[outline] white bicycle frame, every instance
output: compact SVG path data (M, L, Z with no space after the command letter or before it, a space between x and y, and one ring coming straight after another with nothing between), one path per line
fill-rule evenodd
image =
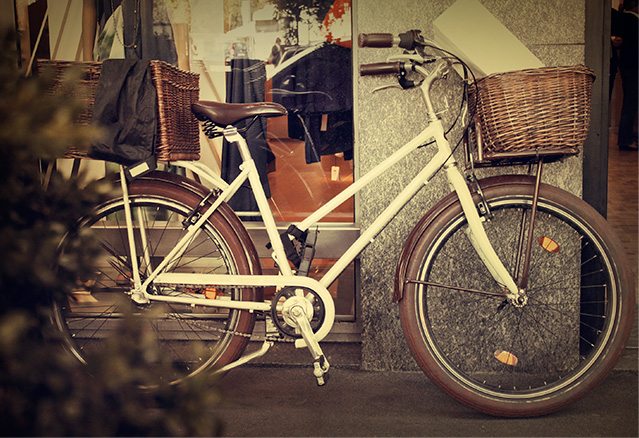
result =
M180 161L172 163L190 170L212 184L221 191L211 206L197 221L177 245L142 283L135 265L133 270L135 289L132 297L139 302L157 301L255 311L271 311L271 302L258 302L215 300L185 296L152 295L146 291L151 284L212 285L243 287L263 287L267 286L305 288L317 293L325 305L325 320L314 336L319 342L329 333L334 322L335 312L333 300L327 288L340 274L434 175L443 167L451 186L458 196L469 225L467 233L476 251L497 282L505 288L504 296L512 300L518 296L519 288L500 260L488 239L468 186L453 157L450 145L445 136L442 122L436 117L429 94L432 83L446 73L447 64L441 63L430 73L418 64L414 70L426 78L420 86L428 112L429 124L423 131L296 226L302 231L307 231L329 213L391 167L422 145L434 139L438 152L339 259L329 271L319 280L295 275L289 263L271 210L259 178L258 172L245 140L232 125L223 130L225 139L238 147L243 160L240 174L228 185L207 167L198 163ZM248 178L273 249L273 254L282 275L231 275L167 273L166 269L181 253L198 233L201 227L222 203L229 200ZM133 225L129 209L125 207L129 240L133 242ZM128 206L128 196L124 177L122 179L125 205ZM295 344L298 348L306 346L304 339L298 339ZM136 261L135 246L131 244L132 260ZM146 232L139 226L142 241Z

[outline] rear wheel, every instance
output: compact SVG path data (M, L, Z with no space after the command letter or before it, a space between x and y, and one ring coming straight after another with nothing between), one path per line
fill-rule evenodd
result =
M92 360L92 356L125 320L123 316L128 313L144 315L144 330L156 338L164 359L172 363L172 372L160 378L166 382L177 383L208 368L222 366L238 358L246 346L254 326L255 316L250 312L199 306L152 302L148 305L138 306L128 296L133 284L132 267L122 198L116 198L99 206L95 215L82 221L81 228L89 228L96 233L104 250L92 278L78 278L76 291L54 304L54 319L58 327L65 335L69 349L75 357L85 364ZM159 264L186 232L182 223L202 199L190 191L151 182L134 182L130 187L130 200L133 215L139 273L142 280ZM251 274L255 268L249 260L246 244L223 215L216 211L189 243L185 251L169 263L168 272L180 273ZM153 287L150 293L175 297L186 296L216 300L237 300L254 301L258 295L255 289L244 289L211 285L207 287Z
M630 272L618 241L602 218L583 201L559 189L542 186L538 207L526 303L513 303L504 298L480 292L502 293L505 288L495 282L474 251L466 234L467 224L458 202L443 209L417 241L406 271L407 287L400 305L403 328L414 356L427 375L447 392L460 401L482 411L501 416L526 416L539 415L561 408L585 394L606 376L622 351L631 326L634 307L634 292ZM485 193L494 218L485 224L486 231L502 261L515 278L522 275L522 262L517 267L517 255L522 237L526 238L532 203L533 186L529 184L486 188Z

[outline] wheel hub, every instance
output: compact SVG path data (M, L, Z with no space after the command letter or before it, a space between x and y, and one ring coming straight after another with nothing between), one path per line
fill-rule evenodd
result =
M273 321L280 332L292 337L300 337L299 324L295 316L300 316L300 313L308 320L313 331L319 329L324 319L324 308L323 303L319 296L313 292L307 289L291 287L285 287L277 293L273 299L271 315Z
M526 305L528 301L528 297L525 291L524 290L520 290L518 295L510 300L511 304L516 307L521 308L522 308Z

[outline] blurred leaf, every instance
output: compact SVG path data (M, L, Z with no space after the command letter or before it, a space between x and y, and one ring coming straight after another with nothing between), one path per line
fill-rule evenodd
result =
M0 185L0 249L3 259L0 266L0 433L4 436L176 436L215 435L220 433L220 426L212 410L219 400L214 377L205 373L181 385L157 384L171 365L161 356L154 336L140 329L141 317L128 314L120 330L99 353L91 368L86 368L64 350L60 332L52 330L50 304L56 295L69 293L75 287L77 278L88 278L95 270L95 261L100 249L90 230L78 229L78 219L89 214L112 188L107 182L96 181L81 189L82 176L68 180L54 170L47 185L43 187L43 174L47 161L63 155L69 146L87 147L96 131L74 122L83 105L64 90L73 87L77 72L70 71L60 94L50 94L52 77L45 76L25 78L18 69L15 39L0 36Z

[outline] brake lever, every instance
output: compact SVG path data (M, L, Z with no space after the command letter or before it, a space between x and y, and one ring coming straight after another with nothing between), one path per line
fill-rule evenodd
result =
M400 85L402 89L409 89L420 85L423 83L423 79L419 81L408 80L405 75L401 75L398 79L399 85Z
M438 58L432 57L425 57L418 54L410 54L406 53L401 55L393 55L388 58L388 62L394 62L398 61L403 62L413 62L421 65L424 64L433 62Z
M386 89L395 88L402 89L402 87L400 85L396 84L387 84L389 85L384 85L373 89L371 93L373 93Z
M393 88L397 88L405 90L416 87L420 86L424 81L424 79L418 80L420 81L409 80L406 75L406 73L403 69L401 74L399 74L397 79L398 81L398 85L392 84L385 85L375 88L372 92L374 93L386 89Z
M373 93L386 89L394 88L406 90L407 89L413 88L420 85L424 80L418 81L414 81L406 79L406 76L400 75L398 79L399 84L389 84L378 87L372 90L372 94Z

